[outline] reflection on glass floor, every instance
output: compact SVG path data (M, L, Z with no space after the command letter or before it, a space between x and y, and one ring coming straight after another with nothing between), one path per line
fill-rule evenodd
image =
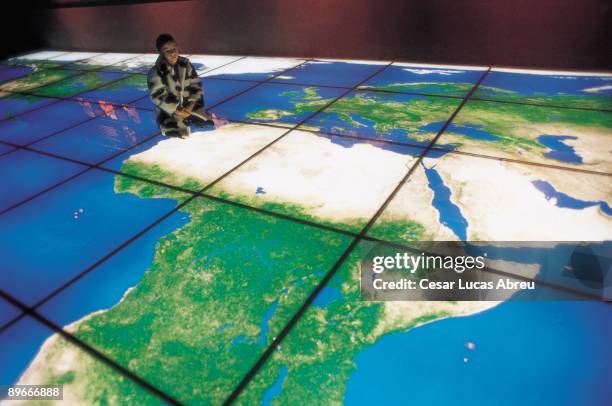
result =
M158 55L44 51L5 60L0 66L0 175L4 189L0 196L0 384L64 384L64 397L78 404L119 399L128 403L221 403L227 399L250 403L293 403L308 398L351 403L398 402L479 404L509 387L539 386L537 403L601 403L610 385L610 307L598 302L364 302L359 296L359 262L373 240L404 244L419 240L528 241L612 241L612 151L612 74L532 71L365 61L190 55L203 83L207 109L217 117L216 128L193 129L189 139L166 138L159 133L147 92L146 73ZM508 396L508 404L529 403L520 392ZM576 382L575 386L560 395L558 382ZM418 329L412 327L446 318Z

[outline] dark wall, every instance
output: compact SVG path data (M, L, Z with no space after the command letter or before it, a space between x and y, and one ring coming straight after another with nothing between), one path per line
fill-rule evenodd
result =
M153 41L158 33L168 31L176 37L184 53L198 53L353 58L464 64L610 70L612 52L610 27L612 3L608 0L303 0L268 0L250 1L228 0L156 2L104 6L34 9L30 16L38 28L38 41L50 48L80 50L154 52Z
M3 23L0 24L0 38L3 38L0 42L0 59L4 59L10 56L21 53L25 51L42 47L46 44L42 31L40 31L35 20L39 20L33 16L32 10L20 8L15 8L2 11ZM19 22L19 27L17 30L13 21Z

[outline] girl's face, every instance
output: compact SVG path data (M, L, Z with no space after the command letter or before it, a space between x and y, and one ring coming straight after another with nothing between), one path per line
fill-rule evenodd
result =
M173 41L169 41L162 46L161 52L165 59L168 64L173 65L177 62L179 57L179 53L177 44Z

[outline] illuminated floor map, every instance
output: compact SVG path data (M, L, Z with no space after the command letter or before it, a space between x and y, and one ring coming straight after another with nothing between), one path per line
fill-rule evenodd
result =
M219 404L229 401L245 404L492 404L604 404L612 394L612 307L595 301L522 302L362 302L359 289L359 262L375 242L404 243L421 240L530 241L612 241L612 75L381 62L196 55L190 57L203 81L207 109L217 117L217 128L195 129L187 140L160 136L147 92L145 75L157 55L42 51L1 62L0 70L0 257L0 384L63 384L65 404Z

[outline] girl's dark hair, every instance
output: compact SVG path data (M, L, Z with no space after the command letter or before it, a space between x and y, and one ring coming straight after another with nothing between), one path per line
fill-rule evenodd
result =
M156 40L156 47L158 51L159 52L164 44L171 41L174 41L174 39L171 35L167 33L163 33L158 36Z

